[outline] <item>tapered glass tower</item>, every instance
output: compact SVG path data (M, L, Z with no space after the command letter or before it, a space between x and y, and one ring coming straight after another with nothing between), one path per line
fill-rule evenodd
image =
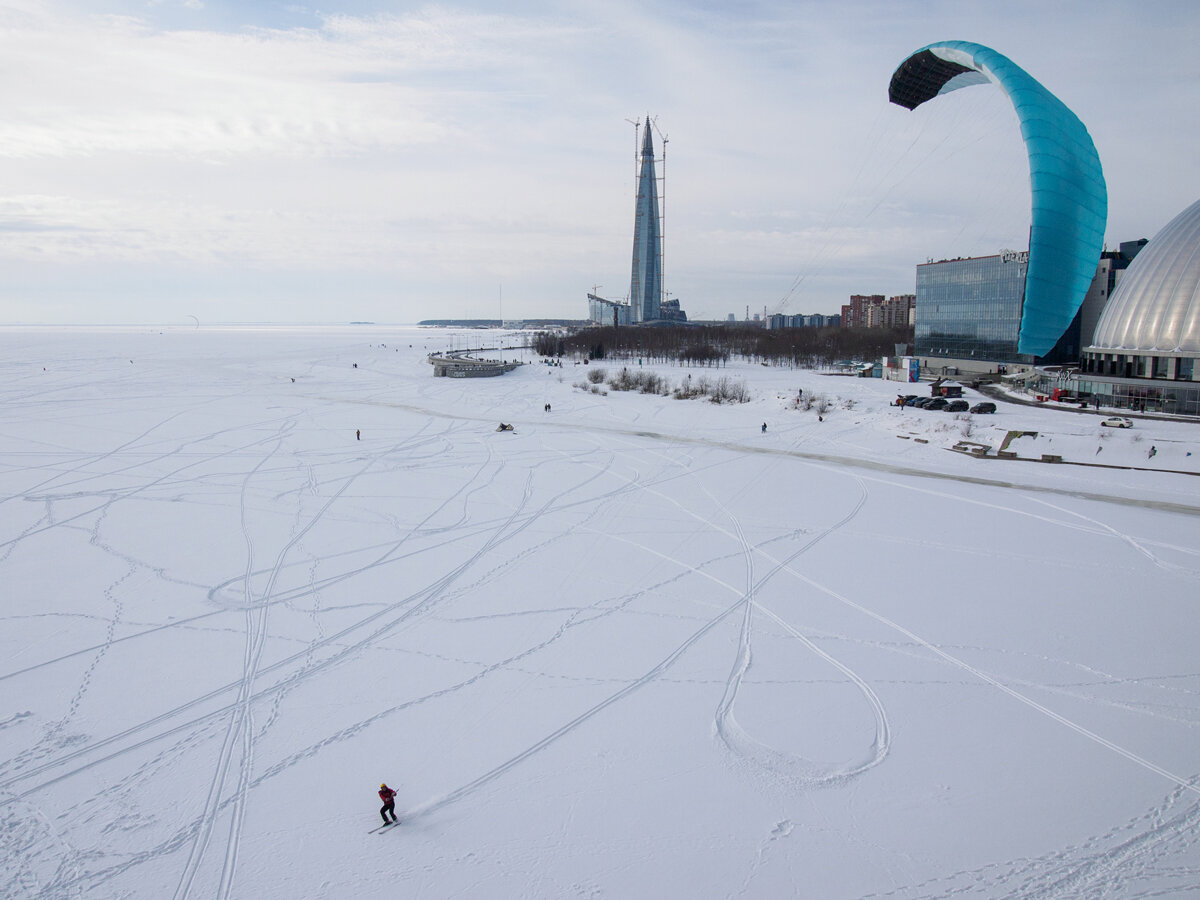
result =
M645 125L645 134L642 146L637 190L630 298L631 302L631 318L635 323L659 319L662 286L661 235L661 223L651 124L648 116Z

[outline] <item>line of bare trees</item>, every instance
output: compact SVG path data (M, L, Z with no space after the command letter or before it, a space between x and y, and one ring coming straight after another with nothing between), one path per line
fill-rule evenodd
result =
M640 359L650 363L667 363L691 366L722 367L733 357L759 362L803 368L822 368L843 360L866 361L893 354L897 344L912 344L912 328L805 328L768 330L756 325L730 324L713 326L589 327L565 336L542 332L535 337L534 348L542 356L596 359Z
M591 366L586 375L586 382L575 383L575 387L606 396L609 389L616 391L635 391L639 393L673 397L680 400L705 398L714 403L748 403L751 396L744 381L722 376L712 378L702 375L694 379L691 373L687 373L678 385L673 386L671 381L656 371L623 366L620 371L610 375L607 370L598 366Z

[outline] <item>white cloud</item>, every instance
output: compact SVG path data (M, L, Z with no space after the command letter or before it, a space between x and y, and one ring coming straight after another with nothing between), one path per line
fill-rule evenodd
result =
M234 34L186 31L154 32L138 21L112 17L104 20L69 21L8 36L0 69L0 99L7 113L0 121L0 157L73 157L115 152L219 160L232 156L330 156L437 141L445 136L427 93L398 83L354 81L351 77L376 65L378 54L366 47L352 47L311 31Z
M801 275L792 311L833 311L849 292L892 293L910 289L914 264L927 257L987 252L1020 240L1029 218L1024 156L1010 107L985 89L959 92L913 114L886 103L890 72L910 51L937 38L960 37L988 42L1026 66L1079 111L1095 137L1110 180L1110 240L1147 236L1200 193L1193 160L1197 126L1178 111L1195 106L1198 62L1182 50L1200 15L1170 3L1133 20L1114 4L1011 5L864 3L649 8L624 1L505 12L449 6L324 18L296 9L230 26L228 9L133 6L109 15L22 0L0 9L0 321L6 298L25 301L43 263L68 307L73 272L87 297L107 297L115 318L142 268L158 273L147 291L170 291L172 265L194 295L197 281L226 296L244 280L256 286L239 297L249 317L266 278L303 293L314 318L338 318L325 285L353 271L358 291L416 298L375 317L409 321L430 314L421 302L466 310L474 296L502 281L513 314L581 315L583 293L598 281L615 297L627 291L632 225L633 135L624 118L653 113L670 137L667 173L667 283L694 315L775 303Z

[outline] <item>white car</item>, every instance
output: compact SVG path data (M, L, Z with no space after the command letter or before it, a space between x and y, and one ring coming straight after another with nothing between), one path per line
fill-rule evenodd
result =
M1115 416L1107 418L1100 423L1103 427L1130 428L1133 424L1131 420L1124 417Z

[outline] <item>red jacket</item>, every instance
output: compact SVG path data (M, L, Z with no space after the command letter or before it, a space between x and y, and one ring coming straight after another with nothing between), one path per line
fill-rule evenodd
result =
M393 800L397 793L389 788L384 788L377 791L382 801L386 804L393 801Z

